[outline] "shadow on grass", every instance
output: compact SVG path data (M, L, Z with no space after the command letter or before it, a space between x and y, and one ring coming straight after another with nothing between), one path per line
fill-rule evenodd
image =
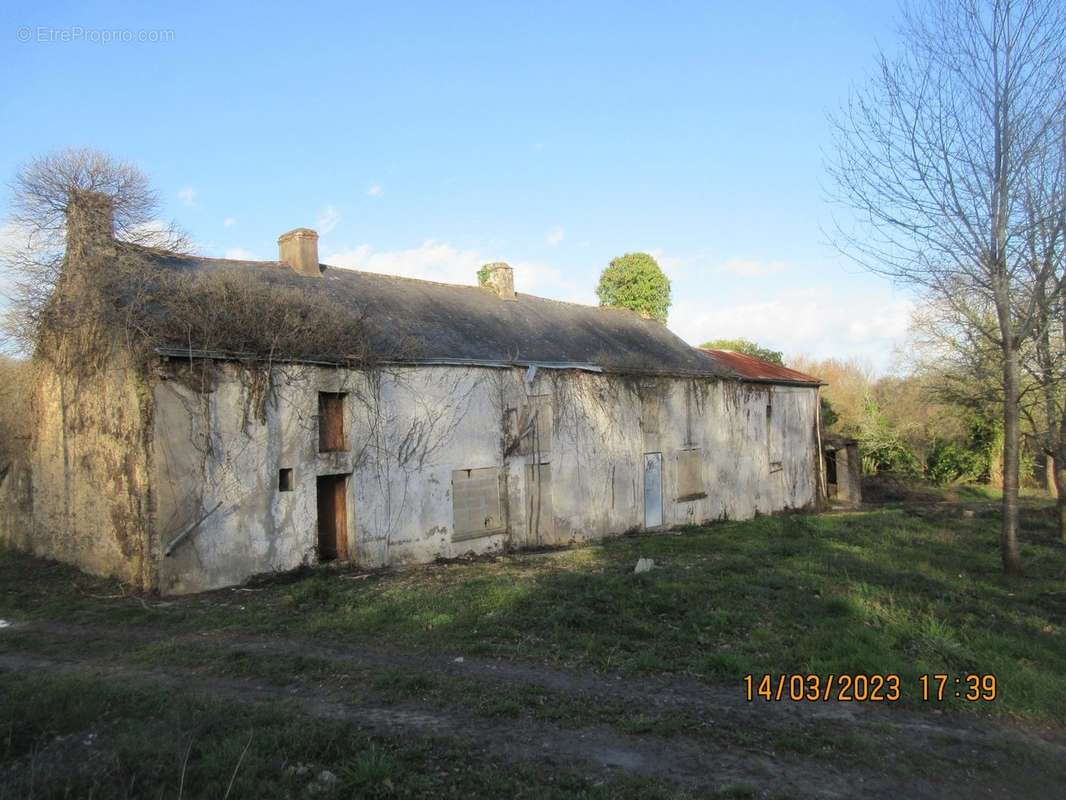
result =
M958 506L912 513L897 509L817 516L772 517L687 530L677 535L625 537L594 546L542 556L428 567L353 581L333 572L316 572L302 580L184 598L163 609L128 598L99 598L116 588L58 566L6 553L0 560L0 609L70 621L118 622L203 631L256 631L354 641L374 641L443 652L521 657L622 672L667 672L738 683L745 673L899 673L915 694L918 673L997 672L1004 699L995 708L1066 720L1066 644L1063 637L1063 547L1055 535L1051 508L1028 502L1023 516L1029 575L1021 580L1005 578L999 571L996 517L963 517ZM631 571L638 558L653 558L657 568L637 576Z

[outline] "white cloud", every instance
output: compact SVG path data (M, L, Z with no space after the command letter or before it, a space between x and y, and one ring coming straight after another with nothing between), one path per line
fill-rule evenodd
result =
M731 259L718 266L718 271L744 278L762 278L786 269L783 261L762 261L751 259Z
M329 254L323 259L323 263L339 267L456 284L475 285L477 271L482 265L496 259L483 255L478 249L463 249L444 243L429 240L414 248L390 251L376 250L367 244ZM540 262L510 262L514 271L515 287L518 292L537 295L565 301L592 304L596 302L593 292L570 280L561 269Z
M318 233L322 235L330 233L337 225L340 220L340 214L333 205L326 205L320 213L317 223Z
M383 192L383 187L379 184L372 184L367 191L367 195L371 197L377 197L381 196Z
M893 294L887 287L883 292L841 292L826 288L784 289L753 302L713 306L693 300L680 300L670 311L669 327L693 345L710 339L743 337L788 354L806 354L820 358L858 356L868 358L883 369L887 367L894 348L906 334L914 305L913 300Z
M661 249L652 249L649 253L655 260L663 271L669 276L680 272L688 267L690 262L686 259L669 255Z
M565 237L565 230L560 226L556 226L547 232L545 236L545 241L551 246L556 246L560 244Z
M224 258L236 260L258 260L257 256L248 250L238 247L225 249Z
M223 220L223 225L226 229L232 227L236 224L236 219L231 216L227 217Z
M179 190L177 194L178 199L186 206L190 206L194 205L197 197L197 192L192 186L187 186Z

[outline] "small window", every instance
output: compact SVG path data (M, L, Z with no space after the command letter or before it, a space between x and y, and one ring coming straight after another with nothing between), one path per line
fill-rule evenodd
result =
M344 450L347 446L346 440L345 417L344 411L346 394L319 392L319 452L331 452Z
M289 492L293 491L293 468L284 468L279 470L279 474L278 487L280 492Z

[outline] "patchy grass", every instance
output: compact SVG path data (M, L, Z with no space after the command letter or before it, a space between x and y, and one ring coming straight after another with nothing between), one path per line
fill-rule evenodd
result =
M346 797L567 798L680 798L688 795L645 780L592 781L564 768L547 770L496 761L473 748L446 737L423 739L368 736L345 722L305 717L282 705L266 706L202 699L190 693L76 677L54 678L25 675L0 675L0 798L135 797L238 798ZM322 779L324 769L332 773L334 779Z
M120 596L115 586L57 565L10 553L0 554L0 617L41 617L70 622L145 624L176 631L258 631L352 641L371 640L458 654L498 655L631 673L680 673L738 684L745 673L900 673L906 699L917 706L918 674L995 673L1002 697L992 704L969 704L954 698L919 706L1001 712L1061 723L1066 720L1066 546L1057 540L1050 504L1027 500L1023 514L1025 579L1007 579L999 570L997 509L986 501L959 505L913 506L819 516L786 516L688 529L678 535L628 537L561 553L436 566L351 580L331 569L299 580L160 602ZM631 572L639 557L653 558L660 567L639 576Z
M621 734L667 737L682 736L708 743L772 755L777 750L832 763L842 757L862 766L886 768L874 749L852 725L804 719L760 719L757 726L741 711L727 717L719 708L711 719L700 707L635 708L630 700L610 694L553 690L531 682L495 681L427 671L423 668L358 665L342 659L328 660L312 656L247 650L241 646L168 639L125 650L109 639L81 640L19 629L4 635L3 641L9 651L47 656L65 664L87 659L111 666L125 664L172 676L179 669L185 683L194 687L209 677L247 679L293 690L327 687L349 702L383 706L413 703L447 713L455 708L483 719L535 720L570 729L605 726ZM959 768L957 753L927 754L890 726L877 731L880 745L906 755L906 769L891 763L886 770L900 774L919 768L931 773Z

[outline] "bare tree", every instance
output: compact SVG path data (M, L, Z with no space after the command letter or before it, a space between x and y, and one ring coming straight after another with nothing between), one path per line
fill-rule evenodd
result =
M4 325L4 344L10 349L26 352L32 350L37 338L42 313L61 273L65 252L66 214L72 200L79 192L98 192L110 198L114 214L114 235L118 240L166 250L183 251L188 249L187 237L171 223L163 223L158 219L159 201L146 176L135 166L93 149L81 148L64 150L35 159L22 166L11 184L12 197L8 226L20 243L1 255L0 272L6 280L9 304Z
M1061 293L1061 280L1049 281L1048 267L1034 263L1025 249L1031 220L1025 209L1027 183L1054 148L1066 107L1066 9L1059 0L932 0L905 13L901 54L880 57L878 70L866 88L857 91L836 120L836 154L829 168L837 187L837 198L854 211L854 222L836 224L837 246L870 269L917 288L949 306L999 353L1003 403L1004 465L1001 553L1006 573L1022 573L1018 534L1020 349L1037 324L1035 285L1045 285L1053 297ZM990 330L971 317L972 309L991 308L996 325ZM1038 215L1052 215L1055 209L1044 209Z
M1043 281L1035 283L1033 291L1036 302L1036 323L1030 357L1023 364L1042 392L1044 425L1044 449L1048 462L1049 487L1057 499L1060 536L1066 541L1066 298L1060 290L1066 270L1066 120L1063 119L1057 149L1034 170L1028 182L1024 205L1030 222L1026 244L1032 274L1045 277Z

